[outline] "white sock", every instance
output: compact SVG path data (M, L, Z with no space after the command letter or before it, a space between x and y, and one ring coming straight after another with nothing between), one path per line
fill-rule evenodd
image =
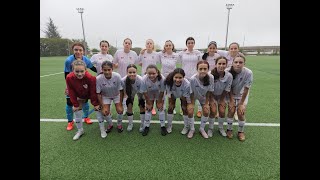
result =
M242 121L239 120L238 124L239 122L238 131L239 132L244 132L245 121L246 120Z
M168 126L172 126L173 114L167 114L167 118Z
M208 117L204 117L202 114L201 119L200 130L204 130Z
M132 124L133 124L133 115L129 116L126 117L128 117L128 121L130 121L127 123Z
M117 123L118 127L120 125L122 125L123 114L118 114L117 117Z
M233 118L227 118L227 122L228 124L227 128L228 130L232 130L233 126L232 128L233 120Z
M142 127L144 127L145 118L145 114L140 114L140 118Z
M164 110L159 111L158 109L159 118L161 126L162 127L166 126L165 125L165 114Z
M210 118L209 116L208 120L209 124L209 129L214 129L214 118Z
M190 130L195 130L194 123L194 117L190 118L189 117L190 126Z
M106 121L109 123L107 124L111 126L112 125L113 125L112 121L112 117L111 114L106 116Z
M104 118L101 112L97 111L96 110L96 115L99 123L99 127L102 128L103 127L104 129Z
M183 115L184 122L184 126L185 128L189 128L189 119L187 115Z
M146 111L145 114L145 120L144 127L149 127L150 125L151 115L152 117L151 111Z
M82 129L82 123L83 125L82 118L83 111L81 110L74 112L75 117L76 125L78 129L78 130Z
M218 117L219 127L219 129L223 129L224 118L222 118Z

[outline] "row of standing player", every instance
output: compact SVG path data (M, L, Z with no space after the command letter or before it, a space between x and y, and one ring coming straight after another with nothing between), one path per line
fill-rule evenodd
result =
M169 40L165 42L164 48L162 52L158 53L154 52L154 44L153 40L149 39L146 42L146 51L142 51L139 58L134 51L130 50L132 45L132 41L128 38L123 41L124 49L117 51L113 59L111 55L108 54L109 43L106 41L101 41L100 43L101 53L97 54L92 57L90 62L83 54L84 47L79 43L73 45L74 55L67 58L65 66L65 74L67 75L70 71L71 67L70 63L77 58L82 59L86 62L88 68L92 69L94 71L99 73L99 68L95 70L95 67L91 64L95 64L97 68L105 60L114 61L114 67L119 67L119 71L120 75L124 76L126 69L126 64L131 62L136 63L142 65L142 71L144 71L146 65L151 64L155 64L159 61L162 65L162 74L166 76L170 72L174 69L177 62L182 62L182 68L187 70L186 78L190 80L190 75L193 71L192 67L195 67L194 63L198 62L201 57L209 62L211 70L215 65L215 59L220 56L220 54L226 57L228 61L228 66L230 66L234 58L239 52L239 45L236 43L231 43L229 47L229 52L217 50L217 44L213 41L209 43L208 48L207 54L201 55L199 51L193 49L195 41L192 37L186 39L187 50L182 52L178 54L173 52L174 48L174 44ZM67 96L67 104L66 108L68 120L68 125L67 129L71 130L73 126L72 116L73 112L69 110L72 108L72 104ZM84 116L87 117L88 111L88 106L87 102L84 106ZM85 118L84 120L87 124L91 123L89 118ZM197 109L201 110L201 106ZM124 100L124 106L126 101ZM199 117L199 112L197 114Z

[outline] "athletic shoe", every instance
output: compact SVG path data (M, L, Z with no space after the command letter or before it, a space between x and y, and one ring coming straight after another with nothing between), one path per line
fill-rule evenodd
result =
M79 129L73 138L73 140L77 140L84 134L84 130L82 129L80 129L80 131Z
M172 131L172 125L168 125L167 130L168 133L171 133Z
M194 134L194 130L190 130L187 136L190 140L192 138Z
M139 130L139 131L141 134L144 130L144 124L141 124Z
M207 139L208 137L208 136L204 129L200 129L199 131L203 138Z
M67 129L69 131L73 129L73 127L74 121L70 122L68 122Z
M84 122L87 124L92 124L92 123L89 117L85 118L84 117Z
M208 137L212 137L213 135L213 129L210 129L209 127L208 131L207 135L208 133Z
M149 131L149 127L145 127L142 133L143 136L146 136L147 135Z
M219 128L219 134L224 137L228 136L227 135L224 129L223 128Z
M161 132L162 136L163 136L167 135L167 131L165 126L161 127Z
M244 132L238 132L238 137L239 141L245 141L245 136Z
M106 132L106 133L110 133L112 131L113 127L113 125L108 125Z
M118 133L124 132L123 131L123 129L122 125L118 125L117 127Z
M176 114L176 110L174 108L173 112L174 116Z
M184 127L182 131L181 132L182 135L186 135L188 133L189 129L185 127Z
M233 134L232 130L227 129L227 133L226 134L229 139L232 139L233 138Z
M133 122L132 124L128 124L127 129L127 131L130 131L128 132L132 131L133 127Z
M102 128L100 128L101 133L101 137L104 138L108 137L107 136L107 134L104 127Z

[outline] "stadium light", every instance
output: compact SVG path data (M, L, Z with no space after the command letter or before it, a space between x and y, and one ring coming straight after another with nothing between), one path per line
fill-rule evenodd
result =
M233 9L231 8L235 5L233 4L226 4L226 8L228 9L228 15L227 24L226 37L225 46L225 50L227 50L227 46L228 32L229 21L230 9Z
M86 43L85 34L84 29L83 20L82 16L84 8L75 8L79 11L77 12L81 14L81 16L82 28L84 41L84 45L86 50L84 51L84 55L85 55L87 50Z

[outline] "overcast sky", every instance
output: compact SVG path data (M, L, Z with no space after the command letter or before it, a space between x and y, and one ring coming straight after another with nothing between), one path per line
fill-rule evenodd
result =
M218 47L225 47L228 12L226 8L226 3L233 3L234 5L230 12L228 39L228 44L232 42L237 42L242 46L263 46L280 45L280 0L159 0L161 1L153 0L40 0L40 38L45 36L41 29L45 29L50 17L58 28L59 33L63 38L76 39L83 39L81 20L81 16L75 8L84 7L83 20L86 40L91 48L95 48L99 49L99 42L106 39L112 46L122 47L123 40L127 37L131 38L133 42L133 47L145 47L145 43L146 39L151 38L162 48L166 40L172 40L177 48L184 48L186 38L190 36L194 37L196 42L195 48L203 48L207 47L208 41L214 40L218 43Z

